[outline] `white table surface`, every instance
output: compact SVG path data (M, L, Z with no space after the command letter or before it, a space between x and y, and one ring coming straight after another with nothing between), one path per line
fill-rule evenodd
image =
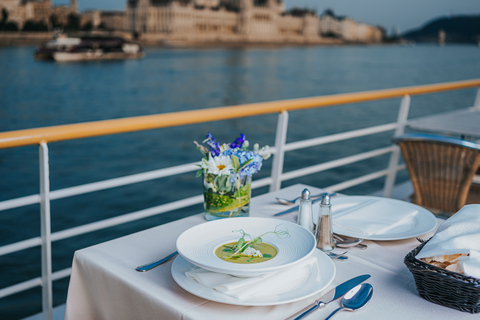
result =
M457 110L410 120L407 122L407 126L412 129L431 132L439 134L439 133L457 135L474 140L480 138L480 110L469 108L470 109Z
M297 302L275 306L255 307L238 306L219 303L200 298L186 291L177 285L171 275L172 260L148 272L142 273L135 271L136 266L155 260L174 251L176 239L182 232L195 225L205 222L203 216L199 214L77 251L74 257L65 313L65 320L86 319L226 319L232 320L259 319L265 320L284 319L300 310L335 286L355 276L363 274L372 274L371 278L366 281L374 286L373 296L370 302L363 310L353 313L344 311L335 315L335 319L436 319L478 319L479 316L459 311L428 302L418 295L412 275L403 262L404 256L419 244L416 239L411 239L396 241L364 241L369 246L365 251L354 247L348 250L348 260L334 262L336 267L336 275L332 283L324 292ZM296 197L307 186L295 185L276 192L259 196L252 199L250 216L263 217L271 217L275 213L287 208L276 202L275 196ZM310 315L304 319L323 319L341 304L339 299ZM280 218L293 221L294 213ZM308 187L314 193L322 191L318 188ZM428 239L433 233L429 233L421 238Z

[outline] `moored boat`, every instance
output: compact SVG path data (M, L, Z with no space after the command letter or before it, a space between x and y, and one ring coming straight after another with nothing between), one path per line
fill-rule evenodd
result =
M139 44L127 41L120 37L100 36L67 37L63 36L47 42L38 48L35 52L35 58L39 60L52 60L61 62L76 61L101 60L136 59L143 58L144 54L143 48Z
M37 48L34 54L35 59L40 60L54 60L53 56L55 52L66 51L72 48L81 44L82 39L78 37L70 37L62 35L54 38L54 39L46 42Z

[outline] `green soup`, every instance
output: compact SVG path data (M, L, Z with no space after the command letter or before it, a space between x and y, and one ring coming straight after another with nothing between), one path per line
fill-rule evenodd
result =
M240 254L232 255L236 251L236 247L237 242L231 242L218 247L215 251L215 255L219 258L223 260L228 262L244 264L257 263L267 261L275 257L277 253L277 249L273 246L267 243L260 243L251 245L254 249L259 250L263 257L246 256L248 255Z

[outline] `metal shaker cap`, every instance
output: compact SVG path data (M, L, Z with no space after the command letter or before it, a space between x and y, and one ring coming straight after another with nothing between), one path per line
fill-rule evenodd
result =
M309 190L307 188L303 190L301 195L301 199L304 200L310 200L310 194L311 194Z
M321 204L324 205L330 205L330 196L329 194L325 194L322 199Z

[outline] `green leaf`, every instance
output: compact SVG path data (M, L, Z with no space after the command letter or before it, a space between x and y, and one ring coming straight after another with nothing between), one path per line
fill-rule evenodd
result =
M232 163L233 169L234 167L235 172L238 172L240 169L240 162L238 157L234 155L231 155Z
M260 237L257 238L252 241L252 243L259 243L257 244L262 243L262 238Z
M244 244L245 243L245 239L243 238L244 237L240 238L237 244L237 250L240 250Z
M201 175L202 177L203 169L201 169L197 171L196 174L196 178L200 177Z
M223 194L228 192L231 191L232 187L232 184L230 180L230 176L228 175L220 175L222 176L217 176L215 179L215 185L218 191Z
M246 161L241 167L242 168L243 168L250 163L253 159L250 159Z

